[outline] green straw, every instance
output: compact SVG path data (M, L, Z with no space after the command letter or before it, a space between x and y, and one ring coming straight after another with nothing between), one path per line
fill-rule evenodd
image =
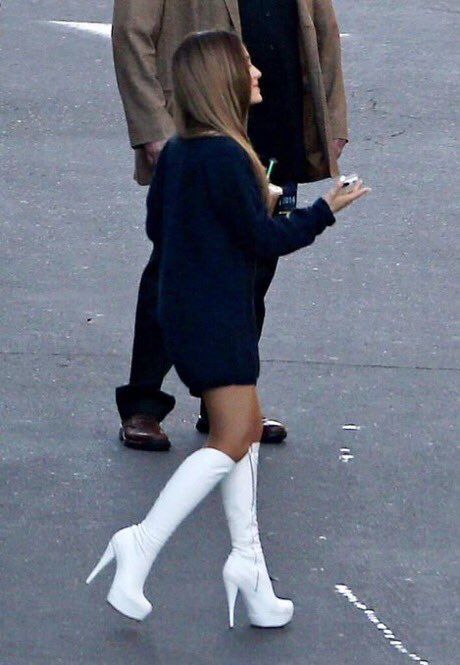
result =
M269 162L269 165L267 171L267 176L269 183L270 181L272 172L274 168L277 163L277 161L275 158L271 158Z

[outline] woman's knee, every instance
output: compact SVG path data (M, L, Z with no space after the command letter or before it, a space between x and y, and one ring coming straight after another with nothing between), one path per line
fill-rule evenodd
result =
M210 435L208 445L223 451L237 461L245 456L251 444L260 440L262 428L262 421L257 394L253 386L234 386L207 392L205 396L206 404L208 409L210 424Z
M233 461L237 462L244 458L248 451L251 443L248 439L240 440L233 439L229 440L215 440L211 435L206 446L214 448L226 454L233 459Z
M210 437L215 441L219 441L226 442L227 446L231 441L235 447L247 447L252 443L259 440L262 425L261 418L252 415L248 417L241 414L234 414L234 418L229 418L225 420L213 420L212 415L210 418Z

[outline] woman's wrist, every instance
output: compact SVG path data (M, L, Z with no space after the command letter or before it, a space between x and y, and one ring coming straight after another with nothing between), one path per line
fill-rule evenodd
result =
M331 226L335 223L336 219L334 214L328 202L325 198L321 197L313 204L320 208L326 216L325 222L326 226Z

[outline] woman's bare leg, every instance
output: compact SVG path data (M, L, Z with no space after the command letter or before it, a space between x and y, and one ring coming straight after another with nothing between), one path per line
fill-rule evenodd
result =
M236 462L233 469L223 479L221 484L223 501L232 543L232 550L223 569L223 576L228 601L230 626L234 626L234 609L238 590L244 596L251 624L262 627L281 627L292 619L294 609L292 601L279 598L275 595L267 569L259 536L257 517L257 475L259 443L262 430L261 411L256 386L230 386L205 392L204 397L210 420L210 434L207 447L216 449Z
M226 454L237 462L245 456L251 444L260 440L262 429L262 418L260 404L256 387L234 385L213 389L205 392L203 396L209 416L210 426L210 433L206 446L216 449Z
M141 620L147 616L152 608L143 591L146 578L158 554L173 532L190 513L236 466L235 461L245 456L254 438L258 438L261 425L260 413L254 387L237 387L209 392L208 399L212 428L209 445L195 452L184 460L167 483L143 521L115 533L100 560L88 578L88 584L111 560L116 559L116 573L107 598L114 608L129 617Z

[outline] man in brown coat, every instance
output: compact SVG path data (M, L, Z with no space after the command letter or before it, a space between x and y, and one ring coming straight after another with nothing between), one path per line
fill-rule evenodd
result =
M117 79L127 119L130 142L135 151L135 178L140 185L149 185L157 158L165 142L173 133L171 64L174 51L186 35L194 30L221 29L236 31L243 39L254 63L262 72L261 86L264 102L251 110L249 135L264 164L276 158L273 181L285 189L279 205L282 211L296 206L297 184L339 175L337 161L347 140L347 116L341 62L340 39L332 0L228 0L115 0L112 38ZM165 352L156 318L157 258L154 251L151 260L143 275L139 291L130 381L128 385L117 388L117 403L122 422L120 436L127 446L147 450L163 450L169 448L170 442L159 424L174 406L174 398L161 390L162 381L171 366ZM274 275L277 262L258 266L254 299L258 327L261 334L265 314L264 299ZM286 428L279 422L265 419L262 442L278 443L286 437ZM203 408L196 428L205 433L209 425Z

